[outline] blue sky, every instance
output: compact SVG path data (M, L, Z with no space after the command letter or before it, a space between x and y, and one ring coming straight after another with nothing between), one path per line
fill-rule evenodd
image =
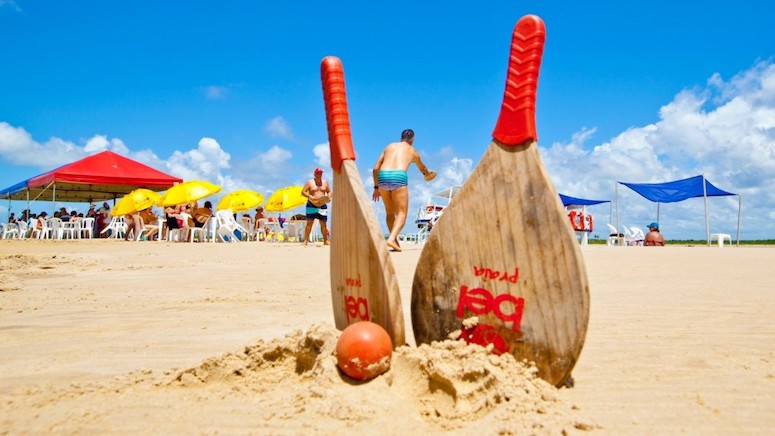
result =
M415 169L410 170L411 214L435 192L464 181L488 147L503 93L510 35L519 16L535 12L546 21L547 40L539 85L537 123L542 156L559 192L576 197L614 200L616 182L662 182L704 173L717 187L743 195L742 239L775 238L775 46L774 4L764 1L653 2L426 1L393 1L388 3L299 1L287 4L247 1L217 2L137 2L0 0L0 39L4 44L0 72L0 189L98 151L108 148L185 179L203 178L224 185L224 192L245 187L267 194L282 186L304 183L316 167L330 165L318 65L324 56L337 55L344 63L353 138L365 186L371 186L370 170L383 146L397 139L403 128L414 128L424 161L441 176L427 185ZM698 199L660 206L660 221L667 238L705 238L703 200ZM656 219L656 206L626 188L619 189L621 223L642 226ZM711 232L734 233L737 225L737 196L709 200ZM602 238L611 207L605 205L592 207ZM18 212L25 205L12 202L11 209ZM0 216L4 216L9 203L2 202ZM34 205L33 209L49 210L50 205ZM382 205L374 208L382 220Z

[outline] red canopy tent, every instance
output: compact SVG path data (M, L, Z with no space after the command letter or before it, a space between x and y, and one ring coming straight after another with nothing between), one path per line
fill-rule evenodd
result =
M103 151L25 181L4 190L0 191L0 198L15 200L75 202L93 202L117 198L138 188L146 188L157 191L164 190L183 180L167 174L133 160L110 151Z

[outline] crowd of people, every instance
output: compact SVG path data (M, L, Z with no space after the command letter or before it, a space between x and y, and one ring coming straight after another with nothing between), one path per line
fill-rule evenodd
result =
M374 169L374 201L382 199L385 204L387 223L390 234L387 243L392 251L401 251L396 237L405 224L408 202L407 169L413 162L429 182L437 173L428 170L413 147L414 132L408 128L401 133L401 141L389 144L382 153ZM131 214L124 215L123 219L126 224L125 239L135 238L141 234L147 239L167 238L168 233L178 229L201 228L213 215L212 204L207 200L201 208L196 202L164 207L161 221L150 207ZM305 223L303 241L306 246L311 240L311 233L315 220L319 222L324 245L330 245L330 233L327 226L328 214L328 204L332 199L331 185L323 177L323 169L316 168L311 179L306 182L302 189L302 194L307 200L305 214L292 218L300 218ZM93 237L112 237L115 230L109 227L112 219L109 205L106 201L98 211L93 203L85 214L62 207L52 215L64 221L86 218L94 218ZM252 220L249 214L242 215L250 225L250 231L267 235L275 229L274 220L282 229L285 223L282 218L266 217L263 207L259 206ZM35 215L26 209L18 219L12 212L9 222L35 220L35 228L42 229L48 216L45 211Z
M122 237L126 240L137 239L137 235L142 235L142 239L149 240L167 239L169 232L191 228L202 228L214 214L211 201L205 201L200 207L198 202L163 207L157 215L153 206L149 207L132 214L126 214L119 217L123 223L122 230L117 234L118 228L109 226L114 217L110 215L110 205L106 202L98 209L92 204L85 214L74 209L69 211L64 206L51 214L45 211L35 213L25 209L19 216L14 212L10 212L8 221L11 225L22 221L27 224L25 237L31 237L36 230L45 231L47 221L54 217L64 222L93 218L92 238ZM259 240L265 240L267 235L272 235L285 227L289 220L281 217L269 216L265 213L263 206L257 206L254 216L244 213L241 217L251 224L249 229L262 236ZM303 222L308 217L300 213L289 218L293 221ZM234 219L239 219L235 212Z
M75 209L68 211L66 207L62 207L50 215L45 210L38 213L31 212L29 209L24 209L18 217L15 213L10 213L8 222L11 224L17 224L22 221L28 225L27 230L31 235L35 230L42 231L46 228L45 222L52 218L58 218L62 223L92 218L93 223L92 227L93 237L107 236L100 234L110 221L111 217L109 216L110 206L108 202L104 202L102 207L98 210L94 204L90 204L87 213L79 212Z
M141 235L147 240L168 239L168 232L193 228L202 228L213 215L212 205L210 201L206 201L201 207L195 202L165 206L162 211L162 224L160 229L160 219L151 207L141 210L136 214L128 214L123 216L127 226L124 239L131 239Z

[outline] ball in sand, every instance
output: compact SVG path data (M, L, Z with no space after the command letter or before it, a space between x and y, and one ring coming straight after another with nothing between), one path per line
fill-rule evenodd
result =
M341 334L336 346L336 354L339 368L348 376L357 380L368 380L389 370L393 344L386 330L377 324L369 321L361 321L352 324L345 328Z

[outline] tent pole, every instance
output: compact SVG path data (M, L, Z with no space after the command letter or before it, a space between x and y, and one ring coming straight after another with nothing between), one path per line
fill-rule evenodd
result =
M614 210L616 199L614 201L609 203L609 218L608 223L612 224L612 226L614 222L615 210Z
M660 207L661 203L659 202L657 202L657 217L656 221L659 226L660 218Z
M708 213L707 189L706 180L703 172L702 176L703 188L703 194L705 210L706 237L707 245L709 248L710 246L709 220Z
M741 219L742 199L742 195L738 194L739 199L738 212L737 233L737 246L739 246L740 240L740 231Z
M617 232L616 236L619 246L623 246L623 238L620 237L620 215L618 191L618 183L615 183L615 187L616 209L616 232Z

